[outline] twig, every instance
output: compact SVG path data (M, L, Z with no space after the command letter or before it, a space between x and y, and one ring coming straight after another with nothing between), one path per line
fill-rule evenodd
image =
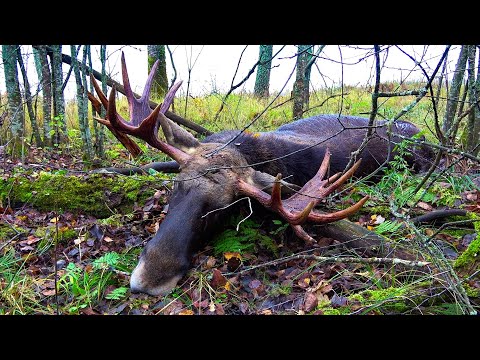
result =
M228 275L239 274L263 267L277 265L293 260L313 260L326 263L339 262L346 263L379 264L404 265L410 267L423 267L429 265L431 262L417 261L412 261L396 258L383 258L373 257L369 258L349 257L344 257L340 256L330 257L318 256L310 254L296 254L284 258L278 259L260 264L246 267L240 271L226 273L223 275Z

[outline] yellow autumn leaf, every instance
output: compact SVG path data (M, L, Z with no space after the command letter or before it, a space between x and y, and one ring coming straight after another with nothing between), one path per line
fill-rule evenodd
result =
M59 221L59 217L55 217L51 219L50 222L51 223L57 223Z
M228 291L232 290L231 289L231 284L228 280L224 286L224 288Z
M240 260L242 259L240 253L238 252L225 252L224 255L225 260L229 260L233 257L235 257L239 259Z
M367 225L367 229L372 231L373 229L374 231L374 227L369 225Z
M178 313L178 315L194 315L194 312L192 310L188 309L184 310L183 310Z
M27 216L23 215L19 215L18 217L17 215L17 219L21 221L23 221L27 220Z

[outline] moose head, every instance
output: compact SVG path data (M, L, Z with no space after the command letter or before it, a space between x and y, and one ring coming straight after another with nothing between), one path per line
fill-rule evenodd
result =
M301 187L285 182L280 173L276 176L254 169L248 162L244 155L234 147L218 142L203 143L164 115L168 109L181 82L172 86L165 97L163 102L152 111L149 106L149 94L152 81L158 62L153 67L149 75L142 97L138 100L131 91L124 57L122 53L122 70L124 85L129 103L130 121L123 119L116 110L115 98L116 88L112 88L108 99L102 92L92 75L92 80L101 103L107 110L106 119L95 119L120 135L123 140L131 134L168 155L179 164L178 175L173 181L173 190L169 200L169 206L167 214L153 238L147 243L131 276L130 284L132 292L143 292L152 295L162 295L168 293L186 273L190 266L191 257L199 241L208 235L208 230L217 223L225 208L241 197L253 198L266 208L277 213L287 221L299 237L309 242L314 241L301 226L306 222L326 223L345 218L357 211L367 201L368 196L346 209L331 213L322 213L313 209L317 204L351 177L360 164L360 159L343 176L338 173L325 179L328 171L331 155L327 148L322 162L315 176ZM282 199L282 188L286 189L294 195ZM157 133L161 126L166 142L159 139ZM99 102L90 93L89 97L93 104Z

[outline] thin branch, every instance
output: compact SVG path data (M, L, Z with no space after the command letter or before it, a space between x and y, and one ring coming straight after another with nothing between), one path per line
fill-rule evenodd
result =
M166 47L169 53L170 58L174 73L174 75L172 79L170 87L172 87L173 86L175 82L177 77L177 73L175 65L173 58L173 53L170 48L169 45L166 45Z
M429 265L431 262L419 261L413 261L396 258L383 258L373 257L369 258L351 257L341 257L343 256L330 257L318 256L310 254L297 254L256 265L249 266L242 269L241 271L224 273L224 275L235 275L244 273L258 268L277 265L294 260L312 260L324 263L350 263L373 264L380 264L403 265L409 267L423 267Z

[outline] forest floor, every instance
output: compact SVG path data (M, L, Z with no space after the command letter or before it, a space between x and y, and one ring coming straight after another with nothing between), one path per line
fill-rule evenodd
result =
M309 246L294 236L290 228L273 214L257 211L236 231L236 224L244 215L235 218L194 256L191 269L170 294L156 297L143 294L130 294L129 278L143 247L160 226L167 210L169 188L159 181L147 198L133 202L128 212L121 213L112 208L108 217L74 211L41 208L35 201L21 202L11 201L8 190L0 190L0 313L5 314L259 314L462 314L480 309L480 266L476 256L480 248L474 221L458 222L441 228L441 223L419 227L417 231L425 237L433 236L431 243L440 259L432 259L432 251L423 249L421 241L414 231L399 227L393 215L385 208L366 206L355 219L357 223L372 230L389 220L392 227L384 226L383 235L394 239L400 247L420 249L429 265L417 268L406 268L386 263L372 264L357 251L344 247L337 239L321 237L314 226L306 228L319 242ZM41 172L66 174L83 179L89 176L80 158L58 152L32 148L24 164L6 158L0 159L0 180L5 183L14 176L34 183ZM442 188L457 191L454 195L446 192L417 205L415 210L419 214L447 207L438 200L447 193L456 200L449 207L469 209L473 214L480 209L480 197L475 186L457 188L446 183ZM353 262L329 261L339 257L357 258Z

